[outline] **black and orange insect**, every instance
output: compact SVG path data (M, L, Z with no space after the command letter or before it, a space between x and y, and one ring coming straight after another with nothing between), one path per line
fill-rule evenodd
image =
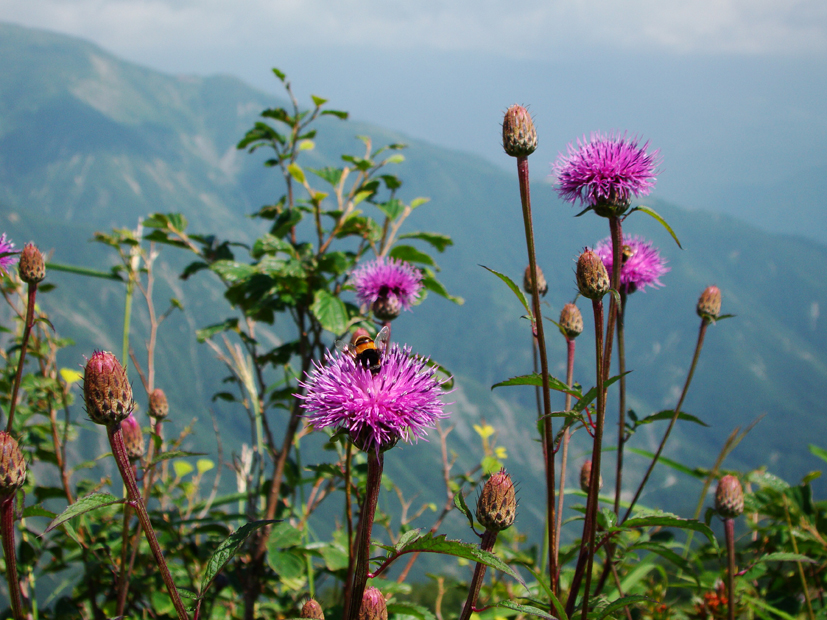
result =
M339 351L351 355L355 361L371 371L372 374L377 374L382 365L382 358L386 349L390 336L390 328L386 326L382 328L374 339L367 335L359 335L349 342L346 337L336 343L336 347Z

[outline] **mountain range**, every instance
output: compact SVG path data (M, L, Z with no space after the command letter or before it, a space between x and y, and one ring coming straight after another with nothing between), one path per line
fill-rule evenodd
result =
M264 230L246 215L280 195L280 181L259 154L249 155L234 147L263 109L281 102L231 77L169 76L122 61L89 42L0 23L0 52L7 63L0 77L0 223L19 245L33 238L54 262L107 270L116 260L103 246L88 243L94 231L136 227L140 218L151 212L181 212L190 220L190 230L248 242ZM683 246L681 250L656 221L639 212L626 219L623 230L653 240L669 263L663 288L636 293L630 298L627 322L627 360L630 406L641 416L674 406L692 357L699 322L694 305L705 286L715 283L723 291L723 312L737 315L710 328L685 409L710 425L681 424L665 455L695 467L709 467L732 429L765 416L724 466L735 469L765 466L792 482L820 464L806 449L824 435L827 394L827 326L819 314L827 305L827 247L814 240L766 232L731 217L690 210L660 201L645 201L669 222ZM520 281L527 262L516 175L473 155L410 139L380 127L328 118L321 121L315 150L307 154L309 168L336 164L341 153L362 151L357 135L371 135L375 145L406 142L405 162L395 170L404 181L401 198L431 197L409 220L405 230L433 230L451 235L455 244L437 257L441 278L450 292L466 299L461 307L433 295L394 323L394 337L445 365L456 375L450 446L467 464L482 455L473 426L484 419L494 426L509 455L505 463L522 485L526 527L535 527L542 495L540 450L535 441L534 391L527 388L489 388L496 382L533 371L529 332L518 301L482 264ZM227 453L246 440L233 420L240 412L209 398L220 389L224 370L195 339L194 330L226 317L220 288L203 273L183 283L177 275L187 258L165 247L158 261L158 303L174 295L186 308L162 325L158 365L159 386L166 380L177 388L168 392L180 426L196 417L203 422L195 439L213 445L210 409L216 412ZM539 262L550 285L543 312L555 321L563 305L575 297L574 262L578 252L609 234L606 221L560 202L539 164L531 186ZM59 332L78 343L64 352L62 364L75 368L94 348L119 351L124 289L117 283L52 270L47 278L58 287L39 299ZM439 503L439 471L426 481L419 466L438 453L437 441L395 451L387 470L394 479ZM643 502L661 500L674 509L694 507L698 485L664 467ZM581 299L587 329L577 342L576 378L588 388L593 367L590 312ZM565 343L548 322L549 354L554 375L564 376ZM637 434L630 445L652 451L663 428L654 423ZM136 297L133 343L142 343L148 318ZM573 470L583 461L585 441L576 435ZM631 481L645 462L630 456ZM610 401L609 425L616 424L616 402ZM480 128L496 138L497 126Z

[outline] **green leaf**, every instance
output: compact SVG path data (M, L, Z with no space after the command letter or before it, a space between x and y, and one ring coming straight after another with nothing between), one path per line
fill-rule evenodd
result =
M347 309L343 301L326 290L321 289L316 291L314 297L314 301L310 309L313 314L324 329L338 335L342 333L347 329L348 317Z
M697 469L693 469L661 455L658 460L658 462L697 479L704 479L707 473ZM654 453L636 448L627 447L628 451L650 459L654 458Z
M449 294L447 290L442 283L438 281L435 277L427 274L423 276L422 283L424 288L433 292L459 305L463 305L465 300L461 297Z
M404 155L400 154L394 154L385 159L383 163L390 164L396 164L401 163L405 161Z
M649 415L638 422L639 425L648 424L656 421L665 420L671 420L674 414L674 410L664 410L657 413ZM708 428L709 426L697 417L687 413L679 412L678 419L692 422Z
M457 492L454 496L453 502L456 508L465 515L469 522L471 529L474 529L474 517L466 502L464 497L461 492Z
M597 611L595 616L589 616L595 620L601 620L619 610L632 604L644 601L651 601L654 599L640 595L631 595L620 598L614 601L605 607Z
M286 78L286 74L276 68L272 68L272 71L277 78L282 82L284 82Z
M390 257L412 263L420 263L438 268L434 260L427 254L409 245L400 245L395 247L389 252Z
M201 583L201 595L203 596L215 577L232 558L238 550L252 533L257 530L268 525L277 522L272 520L262 520L251 522L244 525L222 542L213 553L209 560L203 577Z
M305 181L305 176L303 171L298 164L292 163L286 168L291 175L298 183L303 184Z
M447 248L445 247L453 246L453 242L450 236L438 233L418 231L419 232L404 233L397 238L401 239L418 239L424 241L429 244L441 253Z
M757 560L757 563L763 562L780 561L805 562L806 563L817 564L817 561L805 555L787 552L768 553Z
M311 95L311 97L316 107L320 107L329 100L316 96L317 95Z
M403 203L399 200L394 198L384 203L379 203L376 205L390 220L394 220L401 215L405 207Z
M35 506L30 506L24 509L22 513L22 518L37 517L45 517L53 519L57 516L56 514L39 506L33 505Z
M335 187L339 184L343 173L342 169L329 167L326 167L322 169L308 169L313 173L324 180L332 186Z
M542 376L538 373L531 373L533 374L514 377L498 383L491 387L492 390L497 387L514 386L525 386L525 385L538 387L542 387ZM576 397L580 397L580 392L575 388L569 388L567 384L550 375L549 376L549 385L551 389L571 394Z
M147 467L153 466L163 461L176 458L196 456L205 456L205 453L176 450L160 453L153 460Z
M814 445L815 444L808 444L808 448L810 453L826 462L827 462L827 450Z
M120 281L124 281L124 278L115 271L110 271L106 272L94 269L76 266L60 264L52 262L48 262L46 265L47 270L51 270L58 271L99 278Z
M717 547L717 542L712 531L708 526L701 522L693 519L684 519L672 514L659 511L653 511L648 513L644 512L639 513L623 522L623 525L611 529L608 531L617 531L623 529L642 527L673 527L686 530L690 530L698 532L706 536L710 543Z
M238 331L238 318L230 318L221 323L216 324L196 331L196 335L198 343L202 343L219 333L226 331Z
M210 269L222 278L226 283L233 284L250 277L255 273L255 268L251 265L228 260L221 260L210 265Z
M321 112L321 115L332 115L337 117L343 120L347 120L349 116L349 112L334 110L325 110Z
M77 501L69 506L56 518L48 525L44 532L44 534L54 529L63 523L75 517L97 509L115 504L123 503L124 500L120 499L109 493L93 493L77 500Z
M528 316L532 316L532 313L530 309L526 298L522 290L507 276L485 266L483 265L479 265L495 275L505 282L507 285L518 298L523 306Z
M633 545L630 549L644 549L656 554L671 562L686 572L691 572L691 567L688 561L677 553L662 545L652 542L644 542Z
M503 601L500 601L493 606L497 607L509 609L516 611L522 614L526 614L544 618L548 620L558 620L556 617L541 609L533 606L520 604L510 600Z
M415 209L420 206L430 202L430 198L423 197L419 197L412 200L410 204L411 210Z
M173 468L177 477L182 478L187 475L194 471L193 465L185 461L179 460L173 461Z
M644 206L637 206L630 211L629 214L635 211L640 211L649 215L659 222L669 233L675 241L679 248L683 249L679 240L673 230L665 220L665 219L652 209Z

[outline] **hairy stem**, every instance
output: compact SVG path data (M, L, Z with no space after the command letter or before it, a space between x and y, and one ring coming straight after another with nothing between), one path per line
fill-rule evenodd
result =
M6 576L10 593L12 613L14 620L23 620L25 616L22 607L16 557L14 527L14 512L16 492L0 500L0 531L6 567Z
M727 554L727 582L728 604L728 616L729 620L735 620L734 584L735 564L734 524L734 519L729 518L724 519L725 535Z
M486 565L478 562L475 567L466 602L461 614L458 620L469 620L475 609L480 590L486 571ZM489 552L493 549L498 533L498 531L486 530L483 535L480 545L480 550Z
M24 330L21 344L19 361L14 381L9 409L9 415L6 430L11 435L18 394L22 378L22 373L28 344L34 321L34 312L36 299L37 283L28 284L27 306Z
M625 439L626 393L626 381L625 374L626 370L625 357L625 318L626 304L628 296L624 287L620 289L621 302L617 317L617 339L619 383L619 407L618 438L614 510L615 514L619 515L622 483L622 474Z
M555 547L553 551L555 558L559 558L560 534L562 526L562 518L564 502L565 476L566 477L569 442L571 435L570 429L565 429L562 441L562 448L560 474L560 485L558 495L557 511L555 529ZM575 352L575 339L566 337L567 351L567 367L566 382L568 387L571 388L573 384L573 371ZM571 394L567 393L565 400L565 411L571 410L572 398ZM558 574L554 576L554 581L558 582L558 590L559 588L559 570Z
M367 451L368 463L365 498L363 503L357 537L356 561L353 582L350 592L351 599L347 619L352 620L357 619L367 581L369 569L371 533L381 485L384 457L382 453L378 453L374 450Z

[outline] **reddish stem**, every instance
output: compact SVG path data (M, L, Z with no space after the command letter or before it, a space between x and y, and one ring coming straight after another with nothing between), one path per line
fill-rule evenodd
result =
M12 613L14 620L23 620L24 616L20 593L20 587L17 570L16 551L14 528L14 510L16 493L14 493L0 501L0 531L6 566L6 576L10 593Z
M28 286L27 307L25 325L21 345L19 362L15 377L9 410L9 418L7 423L6 432L11 434L18 393L21 381L28 341L32 330L34 319L34 312L37 288L37 283L30 283Z

